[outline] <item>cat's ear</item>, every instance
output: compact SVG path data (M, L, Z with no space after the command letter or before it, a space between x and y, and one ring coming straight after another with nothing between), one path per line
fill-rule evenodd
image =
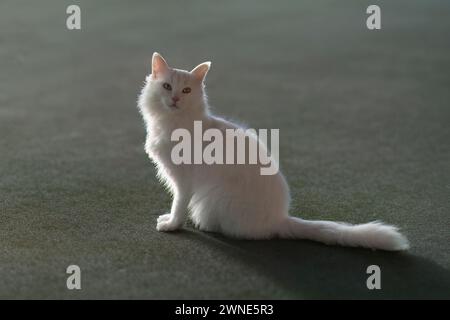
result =
M198 80L202 82L210 68L211 64L211 62L207 61L208 62L204 62L195 67L190 73Z
M167 63L164 59L159 53L155 52L154 51L152 58L152 77L155 79L159 76L165 73L169 70L169 67Z

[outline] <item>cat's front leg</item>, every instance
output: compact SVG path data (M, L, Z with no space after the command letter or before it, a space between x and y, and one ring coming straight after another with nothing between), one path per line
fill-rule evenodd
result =
M186 220L188 205L190 199L187 195L183 195L175 194L174 197L171 210L171 213L165 214L158 217L157 223L157 227L156 227L158 231L163 232L173 231L181 228Z

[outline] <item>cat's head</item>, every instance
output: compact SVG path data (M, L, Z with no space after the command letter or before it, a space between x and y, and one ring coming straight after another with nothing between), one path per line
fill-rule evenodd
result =
M146 84L143 90L143 94L147 103L147 107L151 113L174 115L177 114L192 114L198 112L203 112L207 105L204 89L204 83L205 77L210 67L211 63L207 62L202 63L190 71L181 70L170 67L161 55L155 52L152 58L152 72L146 79Z

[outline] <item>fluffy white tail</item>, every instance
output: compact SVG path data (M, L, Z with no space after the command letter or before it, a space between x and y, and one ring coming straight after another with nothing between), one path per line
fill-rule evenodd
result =
M392 251L407 250L409 247L409 243L406 237L401 234L395 226L387 225L377 221L364 224L354 225L329 221L309 221L294 217L288 217L281 225L279 236L283 238L305 239L317 241L328 244L356 247L362 247Z

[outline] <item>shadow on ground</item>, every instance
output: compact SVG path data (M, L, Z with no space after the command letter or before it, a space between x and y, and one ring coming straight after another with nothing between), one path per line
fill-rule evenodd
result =
M273 279L280 286L294 298L359 299L373 298L394 299L417 299L450 298L450 272L429 260L402 252L400 253L368 250L364 249L328 246L308 241L283 240L250 241L229 239L217 234L189 230L185 230L170 235L179 239L197 241L235 259L239 259L255 271ZM381 270L381 290L367 290L366 281L369 276L366 272L367 267L373 264L380 266Z

